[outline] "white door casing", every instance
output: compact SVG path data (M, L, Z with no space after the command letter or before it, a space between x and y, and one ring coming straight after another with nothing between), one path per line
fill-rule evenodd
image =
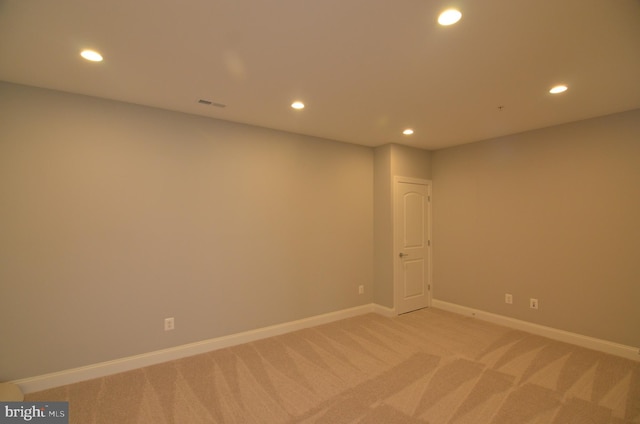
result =
M430 206L431 192L431 181L412 178L394 177L394 216L393 220L394 236L394 304L397 315L430 306L431 296L431 210Z

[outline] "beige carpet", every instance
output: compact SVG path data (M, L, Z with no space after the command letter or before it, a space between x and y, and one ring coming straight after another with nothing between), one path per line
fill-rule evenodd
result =
M408 423L505 424L550 423L555 424L640 423L640 363L596 352L430 308L392 319L370 314L239 346L120 374L28 395L28 401L70 401L70 423L86 424L315 423L338 424Z

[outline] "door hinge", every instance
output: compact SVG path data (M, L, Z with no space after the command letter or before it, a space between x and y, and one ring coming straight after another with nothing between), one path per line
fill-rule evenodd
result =
M429 246L431 246L431 242L429 239L427 242L428 247Z
M431 285L430 284L426 287L428 287L428 291L431 291Z

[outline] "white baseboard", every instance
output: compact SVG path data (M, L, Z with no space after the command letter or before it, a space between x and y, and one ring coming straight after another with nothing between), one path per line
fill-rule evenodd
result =
M262 328L142 354L53 373L17 380L10 382L18 385L25 394L101 377L199 354L279 335L364 314L369 313L376 313L386 317L392 317L397 315L394 309L376 304L368 304L356 307ZM612 354L634 360L640 361L640 351L636 348L539 325L446 302L433 299L431 307L473 317L486 321L544 336L553 339Z
M397 316L396 310L395 309L376 304L373 304L373 312L377 314L381 315L385 317L393 317Z
M101 377L199 354L279 335L335 321L374 312L384 314L385 307L372 304L360 306L315 316L303 319L244 332L188 344L91 365L13 381L11 382L19 386L24 394L30 393Z
M640 361L640 348L629 346L570 332L528 322L459 305L439 300L432 299L432 307L463 315L470 316L485 321L524 331L556 340L614 355L637 361Z

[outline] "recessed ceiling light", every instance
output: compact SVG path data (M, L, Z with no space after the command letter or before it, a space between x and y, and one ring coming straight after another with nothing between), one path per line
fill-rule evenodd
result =
M557 94L565 92L568 88L566 85L558 85L556 86L555 86L549 90L549 93L553 94Z
M456 9L448 9L441 13L438 18L438 24L445 26L451 25L456 23L460 20L462 15L460 11Z
M300 102L301 101L296 101L291 104L291 107L295 109L303 109L305 107L304 103Z
M402 133L405 135L412 135L414 132L414 130L412 129L405 129Z
M101 54L95 51L91 50L83 50L80 54L84 59L95 62L99 62L103 60L103 58Z

